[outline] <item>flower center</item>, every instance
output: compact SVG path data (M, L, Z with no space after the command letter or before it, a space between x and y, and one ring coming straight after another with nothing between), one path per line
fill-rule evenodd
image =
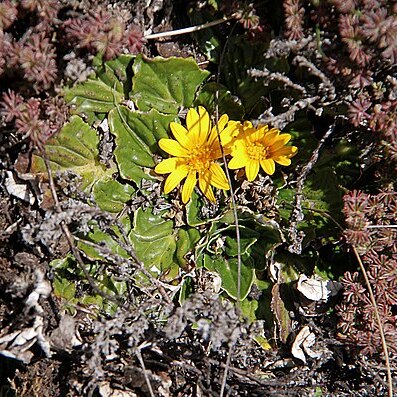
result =
M267 157L268 147L264 146L261 142L255 142L248 145L247 146L246 150L249 157L252 160L258 161L262 159L266 159Z
M199 172L201 174L208 170L214 159L212 151L210 148L206 147L198 146L200 147L196 147L192 150L187 164L190 170Z

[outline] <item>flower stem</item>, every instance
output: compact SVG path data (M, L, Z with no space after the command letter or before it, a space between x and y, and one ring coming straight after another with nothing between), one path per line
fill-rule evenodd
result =
M230 187L231 205L233 213L236 232L237 254L237 295L236 299L238 308L240 311L241 297L241 270L242 266L241 257L241 240L237 210L234 191L230 174L227 164L226 158L223 147L221 142L220 133L218 126L219 114L219 89L217 88L215 95L215 125L220 146L223 160L225 167L226 176ZM228 45L229 40L237 24L234 24L228 36L225 44L221 52L218 66L216 82L218 87L220 83L220 74L224 56Z

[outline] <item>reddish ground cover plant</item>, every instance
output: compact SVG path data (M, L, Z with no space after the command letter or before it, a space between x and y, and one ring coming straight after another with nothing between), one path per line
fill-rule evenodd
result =
M397 220L397 194L393 191L386 191L373 196L359 191L354 191L344 197L344 212L348 228L345 232L346 241L358 249L362 258L375 298L383 326L386 340L389 348L395 355L397 351L397 315L395 310L397 305L397 246L396 242L397 232L395 227ZM382 355L382 347L379 329L374 313L373 305L370 300L362 274L355 272L346 272L342 280L344 286L343 299L337 310L341 319L339 323L340 337L353 347L365 355Z
M125 21L120 17L112 15L109 11L105 11L100 8L90 12L87 16L74 18L66 20L63 25L68 39L77 44L79 48L85 48L95 54L102 54L105 60L111 59L121 54L124 49L131 53L136 54L142 50L143 41L141 32L134 26L127 27Z
M136 26L126 21L126 17L116 16L117 10L112 12L98 8L85 16L77 10L73 12L74 17L63 20L59 18L61 10L68 15L68 4L59 0L43 1L24 0L19 3L7 0L0 3L0 80L4 81L0 106L0 111L5 123L15 123L16 131L24 137L29 137L34 145L42 144L62 126L66 119L67 111L61 98L54 99L65 76L65 60L70 59L74 60L76 56L61 58L77 47L80 51L79 55L84 59L87 51L102 55L105 60L114 58L122 52L137 53L141 51L143 43L142 35ZM8 86L7 81L18 81L18 85ZM65 32L68 40L61 40ZM7 92L6 88L13 88Z
M10 90L9 92L3 94L1 114L4 115L4 121L8 123L14 122L16 131L24 138L29 137L32 142L36 145L42 145L52 136L59 131L67 120L68 114L68 110L62 99L54 97L49 97L43 100L39 98L30 98L25 100L22 96Z

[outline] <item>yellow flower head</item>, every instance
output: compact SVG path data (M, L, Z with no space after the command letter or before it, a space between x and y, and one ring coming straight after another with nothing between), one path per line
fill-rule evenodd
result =
M275 163L285 166L291 165L291 159L297 152L297 147L293 146L286 146L292 135L285 133L281 135L279 130L274 128L270 129L267 125L256 128L250 122L246 122L240 128L240 132L231 143L231 152L232 158L227 166L231 169L238 169L244 167L248 181L252 181L257 177L260 167L268 174L271 175L275 172Z
M186 178L182 191L182 201L186 204L190 199L194 188L198 180L199 188L208 199L213 202L216 201L211 186L221 189L228 190L229 186L228 181L224 172L216 160L222 157L222 153L217 134L216 126L213 126L208 113L203 106L199 106L198 111L194 109L190 109L187 114L186 122L187 128L175 122L170 122L170 127L175 139L160 139L159 144L161 149L173 156L160 162L155 168L155 172L162 174L170 173L165 182L164 191L167 194L179 185L182 180ZM237 128L237 123L229 121L228 115L222 115L218 122L218 127L221 137L230 135L230 130Z

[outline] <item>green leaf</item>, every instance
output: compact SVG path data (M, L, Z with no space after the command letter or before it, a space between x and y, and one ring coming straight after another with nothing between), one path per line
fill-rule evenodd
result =
M212 6L215 10L218 10L219 8L218 2L221 6L222 3L221 0L208 0L208 5Z
M111 308L112 303L110 303L106 304L104 299L100 294L94 295L85 294L79 298L78 301L79 304L84 306L88 306L92 309L97 308L97 309L102 308L110 315L114 314L114 311L112 307Z
M269 280L267 271L263 272L257 272L256 273L255 286L261 293L258 299L258 308L256 314L257 319L265 320L269 324L273 324L275 319L271 307L272 293L273 283ZM265 278L264 280L260 279L261 277Z
M204 265L208 270L217 272L220 276L222 280L222 287L230 297L237 300L238 282L238 267L237 258L232 258L226 259L220 256L211 256L205 253L204 258ZM240 300L244 300L249 293L252 285L254 281L255 275L250 258L246 258L241 264L240 293Z
M301 273L306 273L310 274L314 266L313 264L310 264L310 258L302 258L302 255L293 254L287 251L281 251L274 256L275 265L278 269L279 275L278 275L280 283L285 283L290 284L296 281Z
M258 335L253 338L256 343L265 351L271 350L272 348L268 340L265 336L261 335Z
M63 270L67 270L73 267L75 263L75 259L70 255L68 255L64 258L60 259L56 259L50 262L50 266L56 270L57 271Z
M200 239L200 233L197 229L193 228L179 228L176 243L175 259L179 266L182 267L186 266L186 262L185 255L189 252L193 250L196 242Z
M105 253L107 249L111 253L117 254L123 257L128 258L129 256L125 250L120 247L120 246L109 234L102 231L96 227L84 237L80 237L81 240L78 242L78 246L86 255L86 256L92 260L103 260L105 255L104 256L102 249L98 250L91 245L84 242L85 239L90 242L95 243L103 247Z
M191 199L187 204L186 207L186 216L188 225L191 226L196 227L205 224L210 220L207 219L203 219L201 215L201 209L204 204L204 202L200 196L194 191L193 191Z
M177 114L181 107L187 108L192 105L197 88L208 76L209 72L200 70L194 59L183 59L174 57L166 59L158 57L151 60L138 55L133 67L135 74L133 78L133 86L131 98L135 101L138 107L142 111L147 111L154 109L167 114Z
M260 235L252 229L247 228L243 226L240 226L240 249L241 255L247 253L250 247L255 243L256 243ZM238 248L237 239L233 232L232 236L229 235L225 236L225 254L231 257L234 257L238 255ZM235 231L235 227L231 225L222 233L224 235L227 229Z
M98 147L99 141L96 131L87 124L78 116L72 116L70 122L65 125L57 136L48 141L46 145L46 152L52 171L70 171L82 177L81 189L89 191L94 183L101 179L110 177L115 170L114 168L108 169L98 162ZM37 173L46 172L44 161L40 156L34 155L32 159L31 171Z
M134 216L133 227L129 235L129 238L137 256L143 263L148 270L157 275L169 272L173 268L180 268L175 265L173 260L176 247L175 237L174 233L173 222L169 220L165 220L159 215L154 215L150 208L145 211L138 209Z
M257 115L264 110L263 101L263 97L269 96L269 88L264 85L264 79L250 76L247 71L253 68L263 69L265 60L263 55L266 45L265 41L254 43L249 41L246 35L232 37L229 39L227 50L225 53L223 64L221 69L222 77L222 83L230 90L233 95L237 95L241 100L246 112L253 115Z
M132 86L131 82L132 76L132 66L135 56L128 54L122 54L118 58L104 62L98 57L94 58L93 64L96 68L96 74L98 79L108 86L114 89L115 87L118 92L124 92L125 98L128 98L128 94Z
M64 278L62 278L58 275L56 275L52 285L53 285L55 295L64 299L67 301L72 301L75 297L76 291L76 287L75 283L68 280Z
M324 396L322 387L320 386L316 386L314 393L314 397L320 397Z
M126 292L126 286L125 282L115 281L112 277L107 274L104 274L97 278L97 279L100 283L100 288L106 292L106 293L110 293L116 295L121 295Z
M279 226L276 222L267 219L262 215L257 215L243 208L239 208L238 212L240 236L241 266L241 299L244 299L250 291L254 278L254 269L262 270L265 266L266 256L272 250L285 240ZM197 266L203 266L212 271L216 271L220 276L222 280L222 286L227 293L236 300L237 292L237 257L238 253L237 242L233 213L227 210L220 218L211 222L211 227L208 232L205 241L201 241L196 247Z
M343 192L338 182L338 179L331 167L314 167L305 184L303 190L303 195L302 206L304 217L303 221L298 223L298 229L304 231L305 235L303 246L307 246L310 242L317 238L321 238L336 239L340 232L338 228L334 222L330 219L330 215L337 221L342 221L342 214L341 210L343 205L342 198ZM280 189L278 199L280 206L280 215L287 224L290 216L295 198L295 192L291 189Z
M106 233L100 229L96 223L90 225L91 229L92 230L85 235L80 237L80 241L78 243L78 247L92 260L105 260L106 256L102 250L98 249L90 244L83 241L86 240L89 242L97 244L110 252L125 258L129 257L128 253L118 244L117 240L119 239L123 241L121 233L117 225L113 226L111 231ZM130 219L126 216L120 219L120 223L122 224L125 233L129 232L131 228ZM113 233L114 237L111 237Z
M143 167L154 167L153 154L161 152L158 146L158 139L168 137L169 122L177 120L175 116L165 115L159 113L152 109L149 113L133 112L123 106L119 106L111 111L108 116L109 127L112 134L115 135L116 145L114 153L120 173L123 178L131 180L139 185L142 179L150 179L151 177L144 172Z
M89 79L88 81L65 92L65 100L68 105L72 107L72 112L76 114L85 115L89 118L90 123L96 120L94 114L106 114L124 99L124 94L114 89L109 87L101 81L94 79Z
M100 180L95 184L93 188L93 192L95 200L98 205L103 211L107 211L112 213L116 213L121 211L125 207L125 203L131 199L131 197L135 191L133 187L126 183L122 184L112 179L106 180Z
M291 134L292 138L291 143L299 148L297 154L293 159L294 163L305 163L309 162L312 155L318 144L318 140L313 133L313 124L305 117L299 117L298 119L291 123L286 127L285 132Z
M63 309L67 310L73 315L76 311L75 306L78 301L76 297L76 292L77 290L74 272L75 266L75 260L71 255L67 255L65 258L59 259L54 260L50 262L50 266L54 269L54 276L52 282L52 284L54 295L61 299L61 305Z
M250 324L254 322L256 319L256 311L258 308L258 301L256 300L251 300L247 298L243 300L240 304L240 306L243 316L248 320Z
M273 220L269 220L263 214L256 214L244 207L240 207L238 210L238 216L240 228L241 252L248 252L252 245L252 251L258 249L262 252L261 256L265 255L285 240L278 223ZM229 254L237 255L237 245L236 240L233 211L230 210L225 212L218 222L219 223L223 222L230 226L224 229L219 229L216 233L220 230L225 233L223 230L229 230L231 232L232 240L230 240ZM257 239L257 244L253 244L252 238Z
M227 114L230 120L242 120L245 112L244 108L239 100L235 97L227 90L225 86L218 84L214 82L211 82L204 85L199 92L198 96L194 102L194 106L203 105L207 109L210 114L215 114L216 106L216 102L215 97L217 90L219 94L218 100L219 110L219 117L223 114Z
M69 255L61 260L53 260L50 264L54 269L55 275L53 285L55 295L65 300L62 304L64 308L68 310L72 313L76 313L76 305L89 305L92 309L103 310L110 315L114 313L117 308L117 305L91 290L87 281L85 275L77 265L74 258ZM125 281L116 281L102 268L101 273L97 270L101 267L96 264L86 267L90 275L95 281L97 287L110 296L122 296L127 291L127 285ZM77 285L81 286L77 295Z
M321 211L321 210L328 211L334 214L334 215L341 211L343 205L342 198L342 191L338 183L338 179L331 167L325 167L323 168L315 169L309 177L305 185L303 192L305 199L306 205Z
M95 277L95 278L99 288L106 294L110 296L121 297L127 292L127 285L126 281L115 281L112 276L105 273ZM102 308L105 312L110 314L114 314L117 309L117 305L110 301L102 298L99 294L95 294L94 297L101 300L100 304L98 301L97 305Z
M180 286L180 290L178 300L179 304L182 305L182 304L190 295L194 293L194 287L193 282L191 277L185 277L182 281L181 285Z
M129 55L124 55L115 60L106 62L103 65L98 58L94 63L97 68L95 75L93 75L85 82L65 90L65 100L72 108L73 113L87 116L87 121L91 124L98 119L103 119L106 113L107 113L126 98L130 87L127 76L132 74L127 72L134 57Z
M103 165L99 162L99 153L98 151L99 139L96 131L87 124L78 116L72 116L70 122L66 124L58 135L47 142L46 147L46 154L52 171L71 172L81 177L79 188L88 193L93 193L95 201L101 209L111 212L119 212L124 206L134 192L133 188L127 184L122 184L117 181L113 180L113 174L117 172L116 166L108 168ZM46 168L43 159L36 154L32 156L31 173L43 173L46 177Z

